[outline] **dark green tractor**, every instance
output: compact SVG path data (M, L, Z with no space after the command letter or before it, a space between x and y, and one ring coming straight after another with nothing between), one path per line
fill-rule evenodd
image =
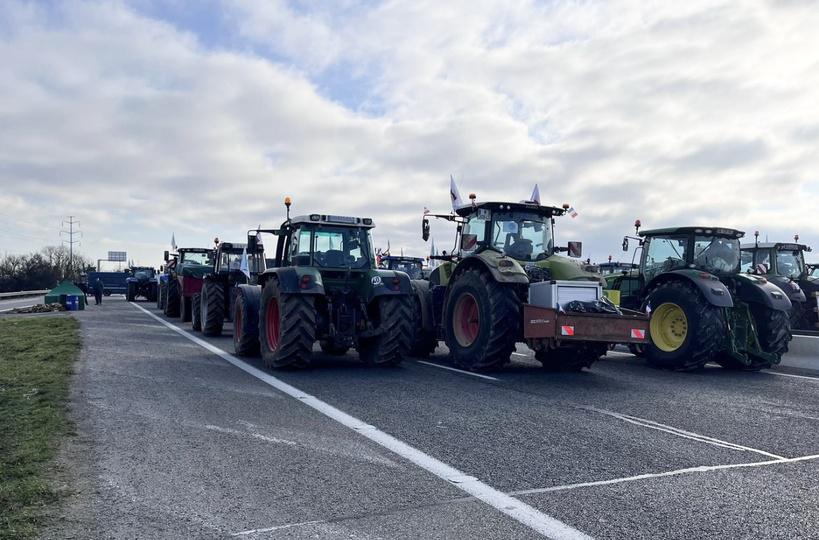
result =
M535 358L549 369L578 370L589 366L607 351L610 343L644 343L648 319L642 314L621 312L602 296L602 276L582 270L580 264L558 254L566 251L571 257L581 257L581 244L570 241L567 248L554 245L554 219L565 214L567 208L543 206L536 202L509 203L501 202L475 203L474 195L470 195L473 204L458 209L452 214L425 214L422 224L423 240L429 239L429 216L457 223L456 248L454 254L431 257L442 262L430 275L428 290L422 297L424 308L422 324L424 331L444 340L456 365L468 370L487 370L497 368L509 362L517 342L525 342L535 353Z
M727 368L753 370L768 368L778 363L787 350L791 335L789 316L791 303L783 291L765 278L740 272L740 240L745 234L735 229L707 227L680 227L639 231L639 221L635 224L639 237L624 237L623 248L628 251L629 238L637 240L642 250L639 270L618 277L612 285L620 294L620 306L650 313L650 343L638 351L654 366L679 370L692 370L701 368L711 361Z
M133 302L139 297L144 297L147 301L152 302L157 301L157 287L156 272L154 268L150 267L133 267L128 270L129 275L126 279L126 297L127 301Z
M755 232L755 243L742 244L742 272L763 276L783 290L792 303L791 324L793 329L806 330L816 330L819 326L819 321L817 312L819 292L819 278L811 276L804 259L804 253L812 251L810 246L798 243L798 236L791 242L759 242L757 232Z
M243 243L220 242L216 248L214 272L205 275L201 291L193 296L192 328L209 336L221 335L225 322L234 322L237 300L242 294L242 286L256 286L258 275L266 270L263 245L257 242L251 247ZM241 342L237 348L244 354L250 354L256 351L257 335L252 326L242 335L242 321L239 320L239 336Z
M277 368L289 366L300 367L310 364L313 345L317 340L325 354L344 355L351 347L356 349L361 360L370 365L396 365L406 356L410 348L412 311L412 291L409 277L404 272L377 269L370 233L375 224L368 218L314 214L290 218L290 198L285 200L288 218L279 229L256 231L276 234L277 244L274 265L259 275L258 321L260 350L266 365ZM246 320L252 317L253 299L249 297L240 304ZM248 238L249 249L255 245L255 234Z

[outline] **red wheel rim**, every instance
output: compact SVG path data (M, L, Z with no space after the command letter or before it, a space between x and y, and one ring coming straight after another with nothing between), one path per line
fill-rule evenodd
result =
M478 305L474 296L467 292L459 297L454 307L453 320L453 328L456 340L463 347L468 347L472 345L477 338L480 331L480 319Z
M272 299L267 303L266 310L266 332L268 347L271 351L275 351L278 347L279 343L280 321L278 304L276 299Z
M242 329L243 325L242 316L242 311L238 302L237 301L234 316L234 336L237 341L241 339L242 335Z

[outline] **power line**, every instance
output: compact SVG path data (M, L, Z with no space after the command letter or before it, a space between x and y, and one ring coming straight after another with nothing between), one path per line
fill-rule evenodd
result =
M75 234L82 238L82 233L79 229L75 230L75 226L78 227L81 225L79 221L75 220L73 216L68 216L68 219L61 222L61 227L68 225L69 229L67 231L61 228L60 235L67 234L68 236L68 240L62 239L63 244L68 244L69 248L69 272L73 274L73 250L74 244L80 244L80 240L74 240Z

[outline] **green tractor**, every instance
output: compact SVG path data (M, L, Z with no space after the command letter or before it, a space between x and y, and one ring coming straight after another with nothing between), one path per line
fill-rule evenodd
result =
M205 275L201 292L194 294L192 304L192 328L208 336L221 335L225 321L233 323L237 299L241 295L240 288L244 285L256 285L259 274L266 270L263 245L257 242L251 250L245 243L220 242L216 248L214 272ZM252 328L244 332L244 341L238 347L245 355L255 351L256 333ZM242 321L240 320L239 337L242 337Z
M126 297L127 301L131 302L135 301L137 297L144 297L147 301L152 302L157 301L157 287L156 272L154 268L150 267L133 267L128 270L129 275L126 279Z
M183 322L190 322L192 318L192 298L194 294L201 292L204 276L212 271L214 266L214 250L205 248L179 248L177 253L172 255L165 251L164 256L168 273L167 287L165 295L164 308L165 315L169 317L181 317Z
M650 313L650 344L632 351L643 355L650 364L657 367L685 371L699 369L711 361L730 369L758 370L776 365L787 350L791 336L789 314L791 303L783 291L765 278L740 272L740 240L745 233L734 229L710 227L678 227L641 231L639 219L635 224L638 237L624 237L623 250L628 251L629 239L637 240L642 251L638 270L618 277L611 286L620 293L620 306Z
M648 320L643 314L621 311L605 299L602 292L602 276L582 270L579 263L557 254L566 251L571 257L581 257L580 242L569 242L568 247L555 247L554 242L554 218L564 215L568 207L541 206L538 202L475 202L475 195L470 194L471 204L456 209L454 214L425 214L422 223L422 236L425 241L429 238L429 216L456 223L456 250L453 254L431 257L442 262L431 273L427 291L421 291L424 308L422 322L423 332L444 340L456 365L467 370L488 370L500 367L509 362L517 342L524 342L535 352L535 356L547 369L579 370L590 365L606 352L611 343L644 343Z
M263 360L270 368L309 366L314 343L318 341L324 353L343 356L351 347L356 349L361 360L369 365L397 365L408 354L411 339L412 291L409 277L403 272L377 269L370 232L375 225L370 218L314 214L290 218L290 199L286 197L287 219L278 230L257 230L248 237L248 250L255 250L257 233L272 233L278 237L274 265L258 275L258 286L243 286L241 299L237 299L236 314L244 321L258 320L258 338Z
M428 274L426 274L424 266L425 259L420 257L398 256L384 254L379 257L379 267L406 273L412 279L423 279L428 278Z
M805 330L819 330L819 278L811 276L804 259L804 253L811 252L811 247L798 242L798 235L794 237L794 242L758 242L758 230L755 234L755 243L742 244L742 255L741 270L745 272L763 276L783 290L792 303L791 318L792 329Z

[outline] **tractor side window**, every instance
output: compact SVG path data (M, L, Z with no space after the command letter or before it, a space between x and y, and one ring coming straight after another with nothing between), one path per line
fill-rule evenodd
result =
M310 264L311 238L312 231L308 229L299 230L299 234L293 238L295 241L291 243L291 258L290 256L291 262L294 266L306 266Z
M482 217L473 217L465 224L462 232L461 243L461 250L468 253L474 252L478 246L486 241L486 224L487 220Z
M756 250L754 257L754 267L753 269L755 273L759 273L766 274L770 271L771 267L771 262L770 251L767 249Z
M648 240L648 245L646 249L644 274L646 283L659 274L685 266L687 243L687 238L683 236L679 237L653 237Z
M777 274L789 277L795 280L801 276L803 272L803 263L799 251L777 251Z
M325 267L335 267L342 268L346 267L357 268L367 267L369 260L367 253L367 231L352 228L331 230L315 230L314 258L317 265Z
M749 251L742 251L741 256L741 273L751 273L753 266L753 252Z
M694 253L693 262L699 267L712 272L721 273L734 273L739 265L740 253L739 240L717 236L696 236L694 240Z

